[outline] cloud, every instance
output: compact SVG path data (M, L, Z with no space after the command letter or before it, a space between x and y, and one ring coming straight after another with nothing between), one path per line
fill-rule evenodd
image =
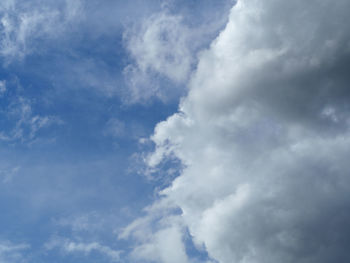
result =
M54 39L61 35L71 26L73 20L77 20L80 14L80 1L76 0L72 1L62 1L64 8L49 2L35 1L30 1L27 3L20 3L15 0L11 1L5 1L0 6L0 54L4 59L6 64L11 62L12 60L23 59L26 55L38 50L39 43L49 39Z
M57 247L61 248L63 252L68 253L82 253L86 256L90 256L89 255L94 252L97 252L105 256L109 259L110 262L119 262L120 256L121 251L114 250L107 246L102 245L97 242L83 243L85 242L77 242L67 239L56 238L58 237L52 239L44 245L47 250L51 250Z
M85 214L73 217L69 217L59 218L58 220L54 220L55 223L60 226L65 227L70 227L73 232L88 231L95 231L102 227L103 222L99 217L97 213L93 213Z
M0 175L2 178L2 182L4 183L8 183L12 181L14 176L19 172L20 168L19 166L17 166L7 169L0 169Z
M1 242L0 240L0 262L8 263L17 262L25 262L24 260L24 256L22 251L26 250L30 248L30 246L26 244L13 244L7 241L2 240Z
M191 262L186 253L186 248L183 242L184 240L183 234L184 226L177 216L172 215L177 210L169 205L166 200L154 204L151 206L146 208L147 214L143 217L136 220L126 227L119 235L119 239L132 239L135 245L128 258L133 262L157 262L162 263Z
M167 204L163 209L170 207L179 207L182 212L169 226L152 230L151 238L141 243L134 251L147 251L141 254L145 259L153 260L161 255L148 240L156 240L160 235L165 244L164 231L183 224L188 229L197 248L205 247L210 257L221 263L252 263L303 262L307 263L346 262L350 260L347 250L350 238L348 227L350 202L350 168L347 161L350 151L349 83L350 53L350 36L348 12L350 8L349 1L276 1L240 0L232 9L226 27L212 43L210 48L201 52L197 68L189 83L189 93L180 103L179 112L157 125L153 138L157 150L147 159L151 168L174 156L186 167L170 186L160 192L160 199ZM161 221L166 221L175 215L164 214Z
M107 256L111 259L112 262L118 262L120 257L120 251L116 251L106 246L103 246L96 242L90 243L84 244L86 243L81 243L69 242L65 244L64 249L68 252L82 252L86 254L88 254L92 252L93 251L97 251Z
M6 82L7 81L3 80L1 81L0 82L0 97L2 97L6 91L7 90L6 86Z
M178 15L172 15L165 11L153 15L144 20L139 27L135 26L124 33L124 39L127 50L130 52L131 57L135 60L135 64L128 65L124 70L125 77L128 81L132 100L136 101L148 98L154 96L160 97L165 96L153 79L159 78L157 75L163 76L177 84L185 82L189 75L193 61L192 49L190 43L191 37L190 33L191 31L182 21L182 17Z
M22 143L20 144L30 145L39 141L44 138L42 133L50 127L61 125L64 123L58 116L42 114L38 109L38 103L36 100L23 95L23 89L17 78L0 81L0 85L4 90L2 98L2 107L0 111L0 115L2 120L2 125L0 129L0 142L11 144Z
M79 213L76 215L65 216L60 218L55 218L52 220L55 226L64 229L65 231L69 230L75 238L87 240L85 239L89 238L96 239L102 234L111 234L120 223L119 221L120 217L120 213L103 213L95 211L92 211L88 213Z
M170 263L185 262L183 263L189 262L188 258L185 251L185 247L182 241L182 231L175 226L165 228L159 231L149 240L145 243L138 247L133 251L132 256L137 260L141 261L146 260L150 262Z
M161 11L155 13L144 19L137 20L125 30L123 38L125 46L132 61L124 69L124 76L128 86L126 100L131 103L138 102L143 102L155 97L165 101L183 94L185 84L190 77L197 59L197 54L200 49L211 41L212 35L216 34L225 23L225 20L220 16L215 16L211 6L206 2L200 2L201 11L192 9L197 5L193 4L192 8L186 5L177 5L171 1L164 1ZM218 2L215 8L221 10L225 13L224 7L229 1L224 0ZM178 10L179 6L187 6L187 12L186 8Z
M127 43L127 47L132 55L136 60L138 68L141 72L146 72L150 70L163 74L175 82L183 82L187 77L190 69L191 59L189 43L189 30L182 22L182 17L165 13L160 13L152 16L142 23L142 27L137 33L125 31L125 40Z
M124 122L115 118L112 118L108 120L105 126L105 128L103 134L106 136L111 136L116 138L121 137L125 135L125 126Z
M5 112L3 112L4 117L8 119L7 127L3 127L6 129L0 130L0 141L11 142L9 143L18 142L29 144L34 143L38 136L37 136L40 131L52 125L60 125L64 122L55 116L44 116L33 113L32 104L31 100L22 96L18 96L14 98L11 98L11 101L7 108Z

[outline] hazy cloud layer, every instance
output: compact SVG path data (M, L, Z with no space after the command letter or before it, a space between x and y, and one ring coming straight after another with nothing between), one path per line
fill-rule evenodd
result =
M198 249L205 247L210 257L222 263L256 263L303 262L307 263L348 262L350 258L348 252L350 237L348 225L350 218L350 168L347 160L350 153L349 115L350 23L349 18L350 2L346 0L334 1L313 1L241 0L233 7L226 27L208 49L201 53L196 71L190 81L188 96L181 102L179 112L157 125L153 139L157 147L155 153L148 158L149 165L154 166L169 158L177 157L185 167L181 174L169 187L162 191L161 209L168 211L172 207L181 207L182 213L175 221L173 213L164 213L160 219L150 219L150 215L143 220L154 222L169 222L170 226L152 230L150 235L146 227L134 227L128 234L136 233L140 245L134 251L138 256L153 262L173 262L162 258L161 250L157 249L162 233L167 233L161 244L165 247L171 237L179 239L177 229L184 225L188 228ZM178 255L185 253L185 248L180 246ZM154 213L154 207L148 213Z

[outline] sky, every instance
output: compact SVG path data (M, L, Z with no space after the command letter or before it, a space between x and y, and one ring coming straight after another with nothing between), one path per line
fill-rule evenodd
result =
M346 0L279 1L275 0L146 0L1 0L0 9L0 263L91 263L308 263L349 262L350 222L350 90L350 2Z

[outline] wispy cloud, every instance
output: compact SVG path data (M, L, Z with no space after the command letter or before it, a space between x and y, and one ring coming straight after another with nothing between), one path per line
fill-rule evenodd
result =
M26 262L25 257L22 252L29 249L31 247L27 244L14 244L8 241L2 241L4 240L0 241L0 261L6 263L25 262Z
M123 137L125 135L126 131L125 123L122 121L116 118L112 118L108 120L105 126L103 134L106 136L109 136L117 138Z
M7 90L6 83L6 82L7 81L4 80L0 81L0 98L4 95Z
M54 39L63 34L69 28L72 21L79 16L80 1L76 0L70 1L66 1L65 8L59 8L59 6L49 2L45 3L41 1L29 1L25 3L15 0L11 1L6 1L0 5L0 53L5 60L5 63L8 63L15 59L23 59L26 55L38 50L38 43L47 39Z
M184 83L187 79L190 73L194 57L191 52L193 46L190 45L191 39L191 31L182 21L181 16L173 15L166 12L155 14L148 18L139 25L135 26L124 33L124 40L132 58L135 60L135 64L131 64L124 69L125 77L128 81L131 94L131 100L137 101L149 98L153 96L161 97L165 95L158 85L160 85L155 80L157 75L163 76L176 83Z
M110 262L119 262L120 258L121 251L115 250L107 246L101 245L100 243L96 242L92 242L88 243L84 242L76 242L68 239L64 239L56 237L52 239L47 243L45 245L46 250L51 250L55 248L59 248L65 253L80 253L86 256L90 256L89 255L94 252L97 252L104 256L108 258Z
M124 68L124 76L128 86L126 100L132 103L139 102L143 102L155 97L164 101L170 100L173 96L177 97L184 93L185 85L187 83L197 61L197 53L210 42L212 35L218 31L225 21L221 18L209 15L203 19L202 23L194 22L195 19L185 19L181 13L177 13L173 11L174 3L164 1L162 10L146 18L136 22L125 30L123 39L126 47L133 62ZM203 2L203 6L207 5ZM194 16L197 15L194 11Z
M43 116L33 113L32 105L31 100L26 98L22 96L14 97L8 106L8 108L1 114L9 120L9 125L13 127L7 127L7 129L0 131L0 140L11 143L19 142L21 143L30 144L34 142L37 138L38 132L52 125L60 125L64 122L58 118L54 116Z
M19 172L20 168L19 166L18 166L7 169L0 169L0 178L2 178L2 182L4 183L8 183L12 181L14 176Z

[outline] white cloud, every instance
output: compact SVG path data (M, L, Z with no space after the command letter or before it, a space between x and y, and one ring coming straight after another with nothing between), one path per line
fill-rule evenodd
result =
M132 58L135 60L135 64L127 66L124 71L125 76L129 84L130 97L132 101L137 101L149 98L153 96L164 97L166 93L161 90L158 83L154 79L160 78L156 75L164 76L175 83L184 83L187 79L191 70L191 66L194 57L191 53L193 49L190 44L191 42L191 31L182 21L182 17L178 15L173 15L166 12L162 12L153 15L141 23L141 26L131 28L124 33L124 40Z
M67 239L63 239L56 237L57 238L53 238L43 246L46 248L44 249L51 250L57 247L61 249L62 249L63 252L68 253L82 253L86 256L90 256L88 255L93 252L97 252L103 255L108 258L111 262L119 262L120 258L121 251L115 250L107 246L101 245L100 243L96 242L77 242Z
M7 124L0 132L0 141L11 142L9 143L18 142L29 144L27 145L34 143L38 138L38 133L44 129L49 127L53 125L59 125L64 124L62 120L55 116L44 116L37 114L33 114L32 102L31 100L22 96L18 96L14 98L11 98L10 103L4 112L2 112L3 117L8 120Z
M4 93L5 93L7 89L6 85L6 81L5 80L1 80L3 81L0 81L0 97L2 97Z
M144 243L133 251L132 256L137 260L146 260L151 262L168 263L174 263L181 262L185 263L189 261L185 251L185 247L182 241L182 229L180 229L175 226L170 226L172 227L162 229L152 236L152 239L148 240L147 243Z
M44 3L40 1L36 1L25 3L14 0L12 1L6 1L0 5L0 55L4 58L6 63L10 62L14 59L22 59L27 55L37 50L38 40L43 41L47 39L54 39L70 27L73 20L77 18L80 13L80 1L76 0L72 1L66 1L65 9L61 10L55 5L50 6L50 3Z
M105 255L110 258L112 262L118 262L120 257L120 251L117 251L110 248L106 246L103 246L96 242L90 243L83 243L69 242L65 244L64 249L68 252L82 252L86 254L88 254L92 252L93 251L97 251Z
M0 177L2 177L2 182L4 183L8 183L12 181L14 176L19 172L20 168L19 166L16 166L11 168L5 169L0 169Z
M208 7L208 3L201 3L201 8L204 14L196 13L199 11L190 10L191 15L185 12L172 12L173 6L170 2L165 2L161 11L153 14L145 19L136 20L135 24L128 27L124 33L124 42L126 47L133 62L124 68L124 74L128 87L125 97L128 103L143 102L155 97L160 99L166 101L174 97L178 97L184 93L184 87L189 78L193 70L193 67L197 60L197 54L200 49L210 43L213 35L217 33L224 24L226 20L221 16L216 16L212 6ZM221 1L215 8L222 10L229 1ZM210 8L210 12L204 12Z
M165 13L161 13L152 16L142 23L142 27L138 33L132 32L126 32L125 37L129 51L136 60L138 68L141 72L146 72L150 70L163 74L175 82L180 82L185 81L190 71L191 59L189 42L190 38L190 31L182 22L182 17Z
M178 217L173 215L174 209L165 199L146 208L147 215L134 221L123 230L119 235L119 239L133 239L135 245L129 257L132 262L157 262L162 263L191 262L186 253L186 248L183 242L185 237L183 236L184 228L182 222Z
M188 96L180 103L180 112L157 125L153 138L157 148L155 153L148 158L149 164L152 168L168 157L176 156L186 167L172 185L161 192L169 207L178 206L183 212L175 221L181 221L189 230L196 245L207 249L209 256L223 263L303 262L307 263L346 262L350 260L347 250L350 237L348 226L350 218L350 168L347 161L350 151L349 79L350 58L349 1L275 1L241 0L232 9L228 24L209 48L201 53L196 71L190 81ZM140 254L149 259L160 257L160 252L144 241L136 251L146 251ZM156 240L170 226L154 230L151 240ZM162 221L170 217L164 213Z
M30 247L29 245L25 244L14 244L7 241L0 241L0 262L6 263L25 262L25 258L23 254L23 251L29 249Z

